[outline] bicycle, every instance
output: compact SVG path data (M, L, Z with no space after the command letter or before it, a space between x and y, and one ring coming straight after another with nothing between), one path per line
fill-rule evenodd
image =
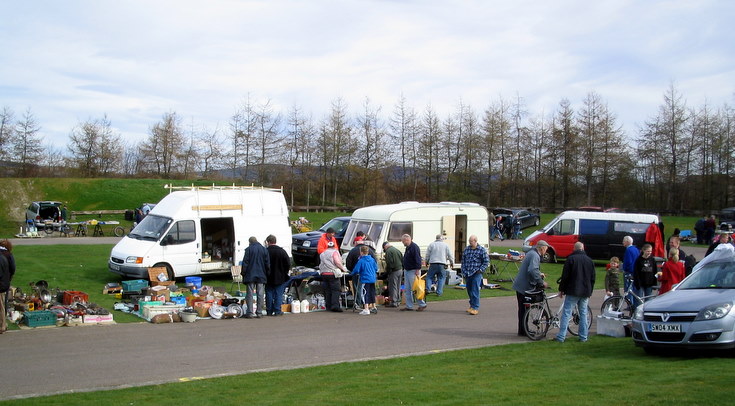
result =
M647 299L656 295L650 295L641 297L636 292L632 276L626 274L624 277L629 283L629 287L622 296L618 295L614 295L604 300L601 306L601 313L603 314L620 313L622 318L632 319L633 311L633 305L629 298L631 296L641 304Z
M539 302L528 304L524 318L524 328L526 336L530 339L536 341L543 339L547 335L548 331L551 327L560 328L561 318L564 304L563 301L556 312L551 316L552 312L549 304L549 300L559 297L559 293L547 296L545 290L525 292L529 295L542 295L542 300ZM579 335L579 329L580 315L576 305L572 311L572 316L566 331L575 336ZM588 331L591 326L592 320L592 315L591 308L587 305L587 323Z

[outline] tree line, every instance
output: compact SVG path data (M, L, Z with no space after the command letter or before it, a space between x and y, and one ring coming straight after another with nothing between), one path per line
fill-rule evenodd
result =
M107 116L82 121L71 129L65 151L43 146L41 128L30 108L17 117L9 106L0 111L0 159L4 161L4 176L152 177L170 179L209 179L270 186L283 186L291 205L370 205L408 200L429 201L474 201L489 207L505 206L559 208L585 206L597 206L673 212L714 210L731 205L730 192L735 161L735 113L730 105L690 107L672 82L663 94L662 102L634 134L627 134L601 95L590 91L576 107L565 97L546 114L531 114L521 96L510 99L496 98L480 111L460 100L453 111L441 115L430 104L418 110L402 95L388 112L367 98L352 112L341 97L332 101L327 113L318 118L296 105L283 112L275 109L271 101L255 102L248 95L229 117L225 128L187 125L176 112L165 113L159 121L150 125L147 139L127 144Z

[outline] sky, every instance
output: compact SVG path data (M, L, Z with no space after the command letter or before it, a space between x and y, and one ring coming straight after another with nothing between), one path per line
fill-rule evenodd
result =
M247 98L256 103L270 102L275 110L287 114L295 105L318 121L328 113L332 102L341 97L355 117L367 97L387 120L401 96L419 113L429 106L442 118L454 113L460 103L471 106L478 114L500 98L513 101L520 96L530 117L553 113L562 99L568 99L574 107L580 107L585 96L594 91L604 99L629 137L634 137L642 123L656 115L664 94L672 83L690 107L732 105L735 100L735 30L729 28L735 15L735 1L642 1L608 0L502 1L362 1L352 0L324 1L146 0L106 1L102 0L30 1L0 0L0 108L9 107L18 119L29 109L37 120L45 143L65 150L71 130L81 122L107 116L115 130L131 143L147 139L150 127L168 113L175 112L186 126L226 132L231 117Z

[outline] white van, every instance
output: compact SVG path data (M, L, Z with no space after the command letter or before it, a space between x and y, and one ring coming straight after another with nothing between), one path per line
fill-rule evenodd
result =
M288 247L291 240L291 231L288 218L288 209L281 189L270 189L248 186L237 186L225 187L214 186L210 187L167 187L171 189L186 189L169 192L139 224L113 248L108 263L109 271L128 277L139 279L148 279L147 267L166 267L171 281L175 277L230 272L230 266L240 262L248 245L248 237L255 236L261 244L269 234L275 235L280 246Z
M461 256L464 249L468 244L468 237L475 234L478 238L478 244L487 248L489 244L488 212L486 208L475 203L460 203L452 202L430 203L404 202L396 204L372 206L358 209L352 214L350 224L345 234L341 247L343 253L354 247L354 239L357 232L362 231L374 241L378 255L382 254L382 242L388 241L402 252L406 250L401 241L401 235L410 234L415 242L420 248L423 257L429 244L434 241L437 234L442 234L446 239L445 241L453 251L456 269L461 266Z
M646 232L651 224L659 224L659 216L652 214L620 213L579 211L565 211L560 214L540 230L536 231L525 239L523 248L526 252L535 247L536 243L541 240L545 240L549 245L543 261L548 262L554 262L557 257L568 257L573 251L574 244L578 241L584 242L586 254L594 259L609 259L613 256L617 256L622 259L625 251L622 241L625 236L630 235L634 241L634 245L641 247L645 242Z

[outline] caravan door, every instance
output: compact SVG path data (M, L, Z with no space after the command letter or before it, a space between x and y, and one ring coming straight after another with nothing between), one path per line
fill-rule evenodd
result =
M162 260L172 266L175 276L180 276L197 274L199 270L201 258L200 247L197 236L196 223L194 220L180 220L174 224L160 242L162 249Z

